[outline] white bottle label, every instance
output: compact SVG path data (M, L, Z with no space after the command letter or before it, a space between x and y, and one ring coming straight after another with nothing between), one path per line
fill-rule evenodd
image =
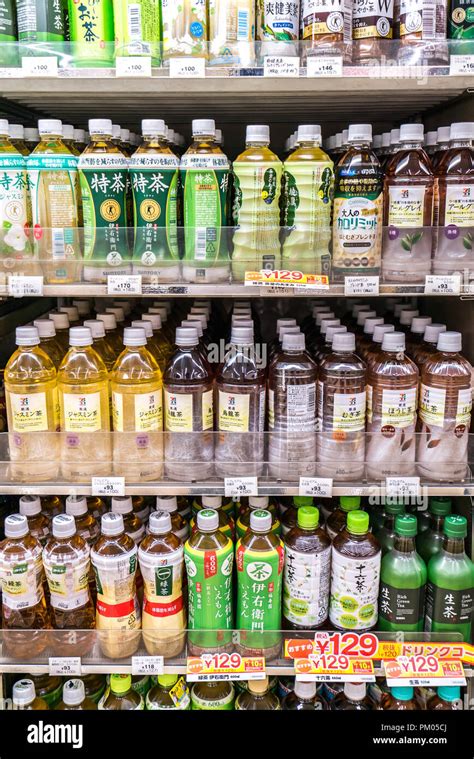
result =
M108 556L98 555L92 548L91 555L91 560L95 571L97 584L96 625L98 629L112 629L126 631L139 629L141 625L141 612L136 595L135 580L135 575L137 567L137 546L131 550L121 555Z
M456 417L456 425L470 425L471 412L472 406L472 389L470 388L458 389L458 399Z
M417 392L417 386L400 391L383 389L382 394L382 415L381 422L382 426L390 426L399 429L407 427L415 423Z
M337 430L353 432L365 429L366 397L366 391L358 393L350 394L334 393L333 420L333 429Z
M149 393L137 393L135 396L135 431L139 432L158 431L162 430L162 394L160 390Z
M8 396L10 400L11 407L13 432L31 432L48 431L47 401L45 392L26 394L17 394L8 392Z
M202 427L203 431L208 430L213 430L214 422L214 404L213 399L214 393L212 388L202 394Z
M388 222L389 226L400 227L422 227L424 219L424 212L425 186L418 186L407 185L405 186L389 186L389 217Z
M378 599L380 576L381 554L380 550L374 557L352 558L342 554L333 545L332 553L330 612L330 621L337 626L345 629L360 630L372 627L376 624L378 616Z
M419 409L420 419L429 426L434 426L443 427L445 415L446 395L446 389L426 386L422 382L420 393L420 405Z
M2 579L2 601L4 606L11 610L20 610L32 607L40 603L43 597L43 588L42 584L43 578L42 547L39 545L26 553L21 561L13 560L4 552L0 555Z
M28 220L28 184L25 161L24 157L18 154L5 154L0 155L0 222L2 229L2 249L3 256L10 255L15 258L22 254L28 253L29 243L29 238L26 233Z
M64 421L64 431L69 432L93 432L102 430L101 405L101 392L88 393L90 394L62 393L62 397Z
M89 548L82 556L78 556L68 564L52 562L45 552L43 559L46 576L51 595L51 605L56 609L63 611L71 611L85 605L89 598L88 584L90 564L89 555Z
M287 424L288 432L307 431L313 431L315 427L316 403L316 383L312 383L304 385L296 385L288 384L286 394L287 416Z
M474 224L474 185L453 184L449 184L446 189L446 196L444 222L443 226L472 227Z
M165 389L165 429L174 432L193 432L193 394L189 393L171 393Z
M299 552L285 545L285 561L283 593L283 602L284 616L292 623L302 626L314 627L323 623L326 619L328 614L331 546L317 554Z
M232 394L219 390L219 406L218 417L219 431L238 432L249 432L250 410L250 394Z
M184 563L184 548L180 547L179 549L167 554L149 554L145 550L139 549L138 557L144 584L144 597L142 626L144 630L150 629L168 631L173 627L176 634L185 627L185 617L182 590L182 578Z

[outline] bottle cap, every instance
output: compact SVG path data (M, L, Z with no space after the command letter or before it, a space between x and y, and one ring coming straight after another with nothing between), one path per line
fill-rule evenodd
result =
M381 325L378 325L375 327L372 339L374 343L383 343L383 338L386 333L394 332L395 328L393 324L385 324Z
M124 532L124 527L123 516L120 514L109 512L101 516L101 534L108 536L115 536L120 534Z
M151 136L166 137L166 126L164 120L160 119L143 119L141 123L142 133L143 137Z
M337 133L335 136L335 145L336 149L341 148L342 146L342 133Z
M120 514L127 514L133 512L133 507L132 498L129 496L119 497L121 496L117 496L112 498L111 505L111 509L113 513Z
M74 126L70 124L63 124L62 129L63 138L69 140L74 140Z
M361 326L365 325L365 321L369 318L376 318L377 314L375 310L363 310L365 311L360 311L357 316L357 326Z
M127 674L111 674L110 679L110 688L113 693L118 695L122 695L128 692L131 688L132 684L132 680L131 675Z
M215 123L214 119L196 119L192 121L192 136L215 136Z
M19 498L19 511L20 515L27 516L33 516L41 512L41 502L39 496L32 496L26 495Z
M418 142L423 145L424 135L424 128L423 124L419 123L413 123L411 124L402 124L400 127L400 142Z
M341 322L340 319L334 318L325 318L321 320L320 331L321 335L325 337L327 330L330 326L341 326Z
M384 132L382 135L382 147L385 148L389 148L390 146L390 132Z
M399 144L400 142L400 130L397 128L395 128L390 131L390 146L394 146Z
M305 699L313 699L316 695L316 684L314 681L308 682L296 680L295 684L294 689L295 694L300 698Z
M147 338L146 333L144 328L140 328L128 327L130 328L125 328L123 336L123 342L124 346L138 347L142 346L146 346L147 342Z
M283 327L292 327L297 326L297 322L296 319L292 318L282 318L277 320L276 325L276 332L277 336L279 334L279 330ZM314 309L313 312L314 314Z
M390 502L386 502L384 507L387 514L396 515L405 513L405 504L402 498L400 499L396 499Z
M121 323L125 321L125 313L123 308L121 307L108 307L105 309L106 313L110 313L114 314L116 319L117 323Z
M8 126L8 133L11 139L17 139L24 140L24 129L23 125L19 124L11 124L11 122Z
M270 129L269 125L248 125L246 129L246 143L251 143L270 144Z
M438 323L433 323L427 325L425 329L423 338L425 342L431 343L437 345L439 335L447 329L446 325Z
M5 536L9 538L21 538L28 534L29 529L28 526L28 522L26 516L21 514L11 514L5 518L4 527Z
M343 511L348 512L360 509L361 501L361 496L340 496L339 503L340 501L340 506Z
M62 136L62 124L61 120L55 119L40 119L38 122L38 130L40 135L45 135Z
M380 325L384 323L384 319L380 317L370 317L365 319L364 324L364 334L373 335L376 326Z
M69 331L69 346L85 346L92 345L93 341L92 334L90 329L86 327L72 327Z
M148 313L142 315L142 320L150 322L152 326L152 331L159 331L162 327L162 320L160 314L152 314Z
M120 141L121 128L120 125L116 124L112 124L112 136L113 140L118 141Z
M415 334L424 334L426 328L432 321L432 317L417 316L419 317L414 317L411 323L410 328L411 332Z
M191 329L192 331L197 333L197 343L194 342L190 343L187 342L186 344L194 345L199 343L200 338L203 336L203 329L201 323L196 321L189 320L191 319L182 321L180 327L184 329Z
M403 701L408 701L412 699L414 695L414 688L410 686L397 686L390 689L392 695L395 699Z
M364 534L368 532L369 528L369 515L363 511L356 510L354 511L349 511L347 518L347 529L350 533L357 534Z
M374 149L377 150L381 148L382 146L382 134L377 134L379 135L374 135L373 144Z
M417 520L416 516L407 514L403 514L396 517L395 522L395 531L398 535L408 537L415 537L417 533Z
M331 312L331 308L329 306L325 305L317 305L313 307L312 312L312 318L316 320L317 315L320 313L326 313Z
M89 513L88 512L87 500L85 496L67 496L65 506L66 514L70 515L74 517Z
M437 346L438 351L449 352L460 352L462 349L462 335L460 332L450 331L440 332L438 339Z
M81 144L85 142L85 130L84 130L80 128L74 128L73 134L73 138L75 142L81 143Z
M157 682L162 686L168 688L172 687L178 680L178 675L174 674L169 675L157 675Z
M194 346L199 344L199 338L197 329L189 327L178 327L176 330L175 342L177 346Z
M474 139L474 122L457 122L450 125L450 141L463 140L469 140Z
M97 314L97 319L104 323L105 330L115 330L117 326L115 315L110 313Z
M445 127L440 127L434 132L435 136L435 139L433 144L439 143L437 144L449 143L451 136L451 126L443 126ZM432 134L431 132L428 134Z
M419 311L415 309L402 309L399 320L401 325L406 326L411 325L412 320L419 315Z
M452 505L451 498L447 497L431 497L429 500L429 512L434 515L439 516L445 516L451 513Z
M344 685L344 693L349 700L356 701L361 701L365 698L366 694L366 687L365 683L346 682Z
M335 332L332 342L332 349L334 352L353 353L355 350L356 345L355 342L355 334L348 332ZM332 329L336 329L340 330L342 328L338 327L339 328L329 328Z
M429 131L425 133L424 141L424 145L426 148L436 146L437 142L437 130L432 130L434 131Z
M465 538L467 535L467 520L464 516L450 514L445 517L443 531L445 536L455 538Z
M369 304L363 304L357 303L353 305L351 313L352 317L356 319L358 315L361 311L370 311L372 310Z
M69 329L70 324L68 315L66 313L52 312L47 317L54 323L56 330L61 329Z
M37 329L40 338L54 337L56 335L56 331L55 326L53 321L49 319L36 319L33 323Z
M328 319L334 319L336 314L332 311L328 310L321 311L321 309L317 314L315 320L316 326L321 328L321 324L323 320Z
M262 509L252 510L250 514L250 526L251 530L255 532L262 533L270 531L272 526L272 518L271 514L268 510Z
M200 510L197 514L196 522L198 530L205 532L213 532L217 530L219 526L219 517L218 512L213 509L206 509L208 508Z
M170 532L172 526L171 517L169 512L161 511L155 511L150 514L149 518L148 527L151 534L161 535Z
M248 681L248 687L249 691L255 694L263 694L267 692L269 688L269 680L266 676L263 680Z
M297 525L303 529L316 529L319 525L319 512L317 508L313 506L303 506L298 509L297 514Z
M461 690L459 686L440 686L437 690L437 695L442 699L446 701L451 702L461 699Z
M382 348L383 351L396 352L405 352L406 343L405 334L402 332L387 332L383 335Z
M269 501L269 496L249 496L249 501L248 501L250 509L261 509L265 510L268 509Z
M157 496L156 501L156 511L164 511L169 513L173 513L178 511L178 507L177 500L176 496Z
M347 334L347 327L343 325L330 326L331 325L326 329L325 340L326 343L332 345L334 338L336 334Z
M202 501L202 507L205 508L217 510L222 507L222 496L202 496L201 503Z
M313 498L310 496L294 496L293 499L293 505L297 508L299 509L301 507L308 506L312 506L313 504Z
M218 145L222 145L223 143L223 139L222 130L218 128L216 128L215 138Z
M293 351L304 352L305 348L305 336L301 332L292 334L290 333L283 334L282 347L283 351Z
M279 337L279 342L282 343L284 335L287 334L298 334L302 331L301 330L299 326L284 326L280 328L280 329L278 337ZM238 326L242 326L240 322Z
M233 345L244 346L254 345L254 336L253 329L248 327L242 327L237 325L232 327L231 334L231 342Z
M69 514L59 514L52 519L52 533L55 538L65 538L72 537L76 532L75 518Z
M79 319L79 312L76 306L62 306L58 309L60 313L65 313L68 315L70 322L78 321Z
M129 302L128 301L120 300L115 300L117 301L113 301L112 306L118 308L122 308L124 312L126 317L130 315L132 308Z
M298 142L310 142L315 141L321 143L321 125L299 125L297 132L297 138Z
M342 146L345 147L348 145L348 129L343 129L342 132Z
M187 320L194 322L200 325L203 330L207 329L207 318L205 314L199 313L200 314L195 313L191 313L187 316ZM251 322L250 326L254 326L252 320L249 321ZM240 326L249 326L244 324L240 324Z
M31 142L38 142L39 140L39 130L36 128L29 127L25 127L24 133L25 139L26 141Z
M8 120L4 119L0 119L0 135L8 137L10 136L9 129L9 124Z
M69 706L76 706L81 704L85 698L85 687L83 681L77 678L78 679L71 679L66 681L63 687L63 703Z
M24 707L30 704L35 700L36 696L35 686L33 681L29 679L23 679L16 682L13 686L12 695L13 703L17 706Z
M122 143L129 143L130 141L130 130L127 128L121 128L120 133L120 139Z
M88 320L84 321L83 326L86 328L90 329L93 339L99 339L105 337L105 325L103 321L98 319L96 320Z
M15 341L17 346L29 346L38 345L40 342L40 338L38 330L35 326L27 326L25 327L17 327L15 331Z
M153 337L153 328L151 322L143 320L134 320L131 324L131 328L139 329L143 330L147 339Z
M112 121L109 119L90 119L88 122L88 130L90 134L112 137L113 133L112 126Z
M149 308L148 313L155 313L161 315L162 322L166 322L168 317L168 312L167 307L160 303L155 301L152 307ZM191 311L193 310L191 307Z
M351 124L348 129L348 133L347 142L350 144L358 142L365 143L372 143L372 124Z

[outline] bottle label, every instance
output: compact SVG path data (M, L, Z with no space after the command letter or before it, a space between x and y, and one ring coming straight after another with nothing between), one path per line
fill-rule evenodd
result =
M73 2L69 8L70 36L72 41L79 44L73 45L74 62L79 65L90 64L98 64L104 66L112 66L115 55L115 46L110 44L110 40L114 40L114 29L113 4L98 3L94 0L81 0L80 3Z
M207 3L203 0L195 0L192 6L176 3L172 0L162 0L163 36L165 56L180 55L198 56L207 54L208 27L207 16Z
M236 432L248 432L250 420L250 394L232 394L219 390L219 400L218 415L219 431Z
M464 0L453 0L450 6L448 33L448 38L454 40L472 39L472 31L474 24L474 8Z
M43 561L47 580L51 595L51 606L61 611L71 611L86 605L89 599L89 591L88 587L90 563L89 550L83 555L76 555L72 561L66 564L62 563L57 563L49 558L46 551L43 556Z
M311 431L315 431L316 409L316 383L304 384L306 385L287 384L286 393L287 425L288 432ZM278 393L277 395L277 404L278 402Z
M77 236L79 196L78 157L68 154L38 154L32 153L26 160L31 197L32 219L35 230L35 239L41 242L42 237L41 233L43 229L51 230L51 259L73 258L80 255L80 248Z
M430 631L435 624L450 625L454 626L470 623L472 619L474 598L473 592L473 588L469 588L458 590L442 588L433 584L434 583L428 581L426 595L426 616L425 625L426 631Z
M283 590L283 615L291 623L310 628L320 626L328 617L331 546L318 553L304 553L293 549L286 545Z
M419 39L428 40L445 39L445 16L443 11L441 20L437 18L437 11L440 12L440 3L435 0L400 0L400 8L399 37L403 37L417 34Z
M232 585L233 551L232 541L228 538L225 546L216 550L198 550L191 547L188 541L185 545L184 552L188 583L188 625L191 630L215 630L220 631L232 629ZM200 638L204 646L206 641L224 640L224 636L219 633L207 636L204 632Z
M182 591L182 578L184 555L183 546L175 551L164 554L151 554L140 548L138 554L139 563L144 585L144 594L142 626L144 630L158 631L163 630L171 631L176 634L185 628L185 615Z
M470 227L474 226L474 184L448 184L446 188L444 223L440 223L441 226Z
M334 431L346 431L353 432L365 429L366 397L366 392L349 394L335 393L333 397L333 422L332 426Z
M135 430L139 432L154 431L159 431L163 429L162 410L162 396L161 389L150 393L138 393L134 395L135 405Z
M383 389L382 394L382 412L381 421L382 427L388 426L397 429L408 427L415 424L417 395L417 386L400 391L394 390Z
M43 576L42 549L39 544L33 548L24 552L24 558L20 562L11 559L7 553L3 551L1 556L2 588L2 601L4 606L11 610L20 611L35 606L43 600Z
M458 389L458 399L456 417L456 426L463 425L470 426L471 413L472 407L472 389L470 388Z
M16 29L16 20L15 3L11 0L4 0L0 5L0 38L2 42L17 42Z
M165 426L166 430L174 432L193 432L193 394L189 393L171 393L165 389Z
M355 3L353 13L353 36L354 40L372 38L391 39L393 35L394 0L367 0L364 2Z
M445 416L446 394L446 389L426 386L422 382L420 392L420 400L419 413L421 421L430 426L434 426L443 427Z
M245 639L248 645L252 645L252 641L260 641L254 645L265 647L271 645L279 639L279 632L265 635L263 639L260 633L267 630L272 631L279 631L281 627L281 599L284 557L284 547L282 542L272 550L258 551L246 548L239 539L236 548L236 560L238 589L237 598L236 625L237 629L259 633L253 637L246 635Z
M177 233L177 209L179 174L179 160L176 156L144 154L137 154L132 157L129 171L133 195L134 215L134 261L139 261L146 266L153 266L156 261L177 260L179 256Z
M160 46L158 30L161 26L161 9L159 0L126 0L113 8L116 45L116 56L151 55L154 63L159 64L160 58Z
M257 34L259 40L266 40L270 39L279 41L298 40L299 36L299 2L274 3L263 0L257 0L258 23Z
M49 429L48 422L47 403L46 392L41 392L22 395L8 392L8 397L10 401L12 420L12 431L17 432L33 432L46 431Z
M20 41L64 41L64 23L63 8L61 0L54 0L51 2L39 3L34 0L17 0L17 9L18 31Z
M101 405L101 391L97 392L85 394L67 393L61 393L60 396L62 400L64 423L64 431L69 432L93 432L102 430Z
M378 274L381 260L383 209L382 172L379 167L367 168L367 176L350 176L340 172L334 205L333 246L333 265L343 273L349 275L358 270L363 270L364 274Z
M344 41L350 42L352 38L352 4L347 2L347 0L333 0L328 8L326 0L302 0L301 6L302 28L302 39L313 39L323 35L339 35L344 38Z
M191 698L192 710L234 710L234 691L233 688L228 695L222 698L213 700L209 699L201 698L196 694L194 688L191 692Z
M203 431L208 430L212 430L214 425L214 405L213 401L214 393L212 389L202 393L202 427Z
M425 194L426 190L425 186L416 186L410 185L402 186L398 185L389 187L389 209L388 222L389 226L405 228L423 227L424 219Z
M424 610L424 587L402 589L393 586L388 583L382 582L380 589L379 613L382 618L392 624L415 625L423 618Z
M141 625L141 613L136 594L135 579L137 567L137 547L135 546L129 551L122 554L111 556L98 555L92 548L91 559L96 577L97 595L96 612L96 625L98 629L112 629L126 631L139 629Z
M3 258L10 256L16 259L29 252L29 198L28 194L29 184L24 157L18 154L0 154L0 223L2 231L0 248Z
M352 558L342 554L333 545L332 552L330 609L330 621L338 627L345 629L360 630L371 628L376 624L378 616L378 600L381 558L381 551L371 557Z

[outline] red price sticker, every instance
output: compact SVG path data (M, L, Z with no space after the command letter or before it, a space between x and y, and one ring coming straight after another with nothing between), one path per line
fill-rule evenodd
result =
M299 288L315 290L325 290L329 289L329 280L327 276L323 275L304 274L303 272L296 270L264 270L245 273L245 285L261 287L264 286L278 288L288 288L292 289Z
M187 662L187 680L191 682L210 681L237 680L261 680L265 678L265 657L243 657L237 653L222 653L208 654L204 654L199 657L188 657Z
M433 655L416 655L414 656L400 656L395 659L384 663L388 687L407 686L417 687L440 686L455 686L466 685L466 681L462 663L455 660L442 660Z
M361 682L374 682L375 678L373 661L369 659L360 659L338 654L325 654L321 656L316 656L312 655L307 658L299 659L295 660L295 674L297 680L314 680L330 682L344 682L356 679Z
M321 632L315 634L315 638L306 640L290 639L285 640L285 657L296 659L310 656L317 657L332 654L337 656L342 655L353 658L360 658L375 659L379 644L377 637L371 633L358 634L353 632L343 633L335 633Z

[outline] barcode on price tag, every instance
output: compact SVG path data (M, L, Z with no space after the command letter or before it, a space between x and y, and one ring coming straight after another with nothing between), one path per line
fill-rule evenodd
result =
M474 55L450 55L450 75L462 75L469 74L474 75Z
M69 677L81 675L81 657L49 657L49 663L48 667L50 676L62 676Z
M142 277L139 275L108 275L107 280L107 291L108 295L142 295Z
M415 497L419 495L420 487L420 477L387 477L385 486L386 496L393 497Z
M307 59L307 77L339 77L343 75L343 60L341 56L336 57L312 56Z
M461 291L461 275L457 274L453 275L427 275L425 279L425 294L437 294L458 295Z
M224 479L225 493L225 497L244 496L258 496L258 477L229 477Z
M171 78L202 78L206 75L204 58L184 58L171 58L169 62L169 70Z
M127 57L116 57L116 77L151 77L152 73L151 61L151 57L143 56L131 56Z
M91 486L92 496L125 496L125 477L92 477Z
M345 296L364 295L379 295L379 276L366 276L362 275L360 276L346 276L344 282L344 292Z
M132 675L160 675L164 673L164 656L132 656Z
M43 276L32 276L10 275L8 278L8 294L13 297L43 296Z
M58 67L57 58L54 56L31 56L31 57L22 57L22 71L25 77L58 77Z
M298 77L300 62L299 57L295 56L265 56L264 61L264 77Z
M300 477L299 486L299 496L311 496L315 497L328 498L332 497L333 479L329 478Z

